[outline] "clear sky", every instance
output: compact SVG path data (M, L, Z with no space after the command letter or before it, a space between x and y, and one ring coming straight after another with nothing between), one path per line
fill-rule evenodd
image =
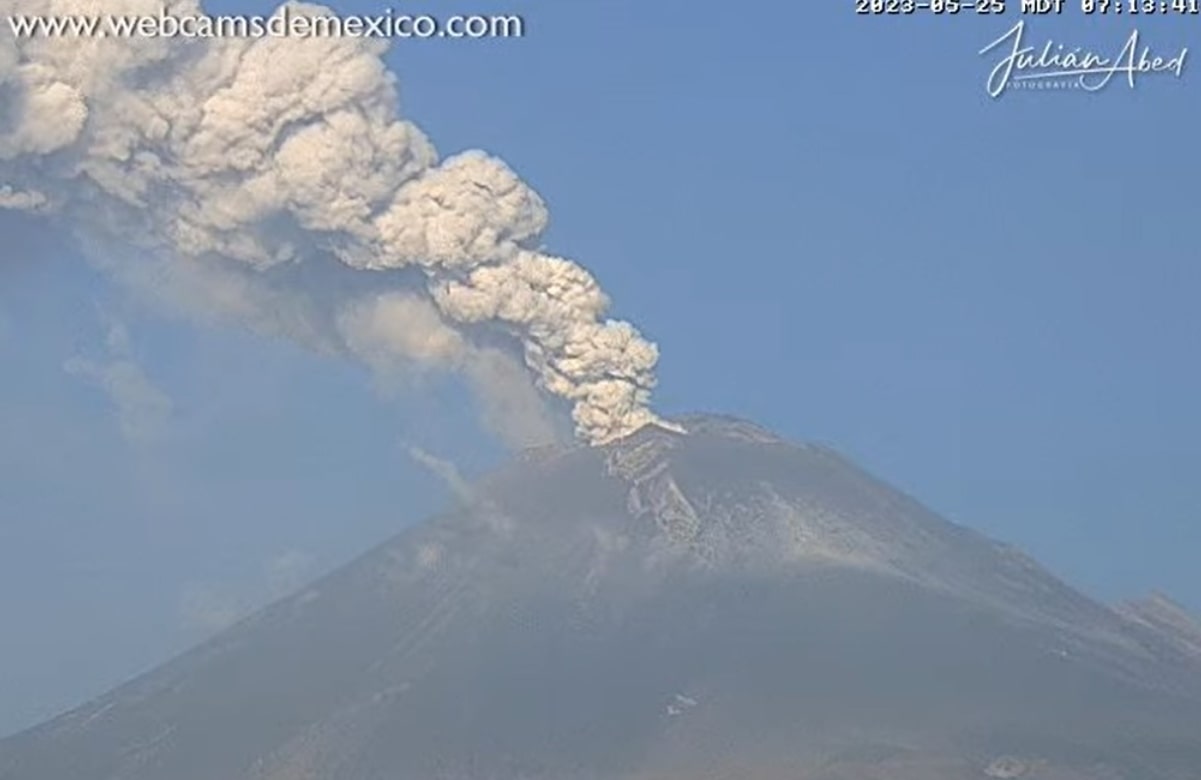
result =
M413 0L409 8L442 14L496 10L522 12L530 29L522 41L401 43L388 56L401 79L403 107L445 153L479 147L503 157L547 199L553 218L546 245L592 269L615 300L615 313L634 322L661 347L660 412L716 411L751 418L790 438L826 441L950 518L1024 547L1067 579L1107 601L1159 589L1201 610L1201 455L1200 272L1196 261L1201 71L1112 84L1100 93L1010 92L994 102L984 91L994 59L976 54L1018 17L856 17L849 3L489 0ZM462 409L463 388L441 381L395 397L382 395L360 368L229 330L205 330L155 314L88 266L60 235L28 217L0 214L0 733L10 732L87 698L187 647L233 615L363 551L447 502L447 493L405 454L406 440L477 472L503 455ZM87 374L89 364L118 358L139 366L154 414L131 436ZM1072 7L1057 19L1030 19L1031 36L1113 50L1135 27L1130 17L1086 20ZM1144 41L1165 52L1201 43L1201 18L1138 18ZM270 11L269 3L210 3L211 10ZM376 12L383 6L358 1L336 4L342 11Z

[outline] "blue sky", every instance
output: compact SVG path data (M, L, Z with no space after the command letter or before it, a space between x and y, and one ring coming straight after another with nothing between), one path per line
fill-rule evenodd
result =
M1200 610L1201 439L1196 195L1201 74L1146 78L1133 91L1117 82L1098 94L1013 92L994 102L983 91L991 60L976 54L1017 20L1013 11L1002 18L871 18L854 16L848 3L522 2L442 0L411 5L438 14L498 10L524 13L530 30L523 41L400 43L388 56L401 79L403 107L445 153L479 147L503 157L545 197L553 215L547 245L593 269L615 301L615 314L633 321L661 346L660 412L716 411L751 418L787 436L831 444L952 519L1024 547L1072 582L1107 600L1159 589ZM407 440L477 472L503 455L462 409L463 388L446 381L395 398L380 395L362 369L231 330L204 330L157 315L88 267L58 233L28 218L0 212L0 360L6 380L0 386L0 733L16 730L140 672L205 635L226 610L263 601L297 579L334 566L442 506L448 497L404 452ZM130 443L103 392L63 366L73 357L102 362L114 322L129 333L123 350L172 404L151 443ZM1059 18L1030 20L1031 34L1099 48L1119 47L1132 28L1129 18L1084 19L1073 9ZM1145 41L1164 51L1201 43L1195 19L1137 20ZM269 3L209 3L211 10L269 11ZM337 3L342 11L377 12L382 5Z

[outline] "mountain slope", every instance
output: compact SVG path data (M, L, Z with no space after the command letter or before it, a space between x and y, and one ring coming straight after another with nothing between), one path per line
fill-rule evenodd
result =
M471 505L412 529L295 596L274 605L196 650L99 700L0 745L0 780L402 780L534 778L901 780L1020 777L1048 780L1197 780L1201 775L1201 654L1154 639L1144 621L1086 599L1015 550L945 521L821 447L791 445L746 422L704 416L685 420L686 436L651 427L611 446L534 452L482 482Z

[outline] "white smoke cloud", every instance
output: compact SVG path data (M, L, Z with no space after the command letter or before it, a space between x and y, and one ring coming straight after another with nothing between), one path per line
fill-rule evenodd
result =
M46 197L39 192L27 192L14 190L11 186L0 186L0 208L11 210L34 212L46 205Z
M215 633L229 627L248 614L248 608L240 595L230 589L217 588L211 585L190 584L186 587L179 601L179 619L185 629L205 634Z
M358 302L342 311L337 318L336 327L348 349L386 381L397 378L412 379L415 367L434 366L463 373L479 401L484 422L501 440L516 448L539 446L563 439L555 419L549 414L528 373L507 353L498 349L475 344L445 322L431 301L410 292L391 291Z
M268 598L281 598L300 588L312 574L316 563L312 555L302 551L293 549L284 552L268 560L264 568L266 591Z
M185 587L179 601L179 615L185 629L206 634L223 630L268 604L292 594L308 582L315 573L316 561L310 554L299 550L287 550L268 559L263 565L258 579L248 583L231 583L219 584L194 582Z
M657 420L649 408L658 350L630 325L605 319L608 300L591 274L573 262L534 249L549 219L543 200L501 161L476 150L441 160L423 132L399 115L396 82L383 63L384 43L369 39L15 39L0 30L0 207L49 214L90 243L125 241L145 251L143 260L119 263L120 275L186 311L227 318L306 343L349 352L376 365L399 356L465 372L506 438L536 440L552 434L504 352L475 342L477 326L514 340L538 387L569 402L577 434L592 443L606 442ZM0 0L0 14L94 13L98 4L75 0ZM342 268L341 283L327 289L296 269L326 263ZM107 13L160 13L160 2L122 0L102 6ZM167 11L181 15L201 12L195 0L169 0ZM327 14L319 6L291 4L292 13ZM404 302L410 298L433 306L426 312Z
M462 475L457 466L449 460L436 456L417 446L409 444L405 446L406 451L413 460L424 467L443 482L459 501L465 504L474 503L475 493L470 484Z
M101 359L91 359L78 356L68 359L63 366L67 372L93 383L107 395L115 409L122 436L131 444L148 445L160 441L166 433L173 411L173 403L170 397L153 383L134 359L127 330L121 323L110 320L106 340L106 356Z
M278 284L268 275L254 272L238 264L223 260L162 262L152 256L124 251L112 241L92 239L83 251L95 264L165 314L184 317L207 327L233 323L264 336L288 339L321 354L334 355L344 351L344 347L330 330L326 313L315 292L294 284Z

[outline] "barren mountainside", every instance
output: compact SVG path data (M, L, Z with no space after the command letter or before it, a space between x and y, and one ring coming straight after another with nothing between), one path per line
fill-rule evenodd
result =
M531 451L481 482L469 504L417 526L171 663L51 722L0 743L0 780L516 780L520 778L666 780L963 780L989 777L1040 780L1198 780L1201 776L1201 629L1185 611L1161 597L1113 609L1083 596L1013 548L942 519L826 448L786 443L757 426L723 417L681 419L685 434L650 426L612 445Z

